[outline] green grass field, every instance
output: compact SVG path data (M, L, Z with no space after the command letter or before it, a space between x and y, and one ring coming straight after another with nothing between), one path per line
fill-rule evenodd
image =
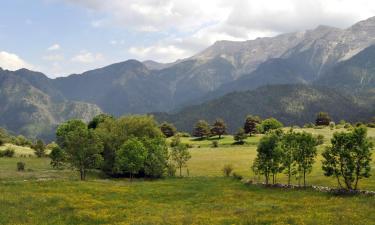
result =
M228 135L219 141L219 148L211 148L211 140L199 141L183 137L183 142L192 144L191 153L193 158L188 162L189 177L154 180L138 180L131 183L126 179L101 179L98 174L90 174L89 181L84 182L78 181L78 175L75 171L51 169L48 158L18 157L32 149L16 148L16 158L0 158L0 224L276 224L375 224L375 197L356 196L352 197L335 196L308 190L285 190L248 186L237 180L223 177L221 170L225 164L232 164L235 172L241 174L247 179L256 179L249 168L256 155L256 145L260 137L251 137L245 146L232 145L233 139ZM312 172L307 179L309 184L336 186L335 180L324 177L320 167L321 156L319 156ZM304 129L311 133L322 134L326 137L324 145L328 144L334 130L326 129ZM361 181L361 189L375 190L375 175ZM16 164L19 160L26 163L26 172L16 172ZM278 182L286 182L286 175L279 175ZM369 136L375 137L375 129L369 129ZM372 167L375 174L375 162ZM187 168L183 172L187 177Z

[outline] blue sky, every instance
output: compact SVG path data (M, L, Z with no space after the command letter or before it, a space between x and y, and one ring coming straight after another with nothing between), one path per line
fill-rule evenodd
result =
M38 0L2 0L0 10L0 67L13 70L23 67L44 72L50 77L65 76L72 73L79 73L116 62L134 58L140 60L150 59L162 62L169 62L190 56L202 50L217 41L222 39L242 41L259 37L276 35L280 33L298 31L313 28L320 24L329 25L344 28L358 21L375 15L375 3L369 0L209 0L204 1L193 0L187 1L175 0Z

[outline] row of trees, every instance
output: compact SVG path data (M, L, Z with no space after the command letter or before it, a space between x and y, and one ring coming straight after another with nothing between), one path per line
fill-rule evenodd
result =
M290 131L285 133L281 130L277 130L267 133L260 141L257 150L257 156L253 164L252 168L255 173L258 174L264 175L266 184L269 184L270 177L272 176L272 182L276 184L276 178L279 173L284 172L288 177L288 184L290 184L292 176L295 175L299 182L303 179L303 185L306 186L306 175L311 172L312 166L315 161L315 159L317 152L316 146L319 144L318 139L309 133L303 132L298 132Z
M303 180L303 186L306 186L306 176L311 172L317 156L317 146L323 143L321 139L305 132L296 132L292 130L285 132L281 130L274 130L266 134L260 141L257 148L257 156L253 163L252 168L255 174L264 175L266 184L269 184L272 175L272 183L276 183L276 178L279 173L285 173L288 178L288 184L289 186L294 175L297 179L300 186L301 180ZM332 176L336 178L340 188L357 189L359 180L370 175L371 150L373 146L367 135L367 130L364 126L355 128L350 132L336 132L331 140L331 146L325 148L323 155L322 168L326 176Z

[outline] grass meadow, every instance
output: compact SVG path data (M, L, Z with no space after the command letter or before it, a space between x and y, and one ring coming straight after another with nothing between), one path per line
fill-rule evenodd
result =
M157 180L138 180L131 182L127 179L107 179L100 174L91 173L87 181L81 182L76 172L68 169L60 170L51 169L49 158L24 157L25 154L32 154L32 150L15 146L16 158L0 158L0 224L375 224L375 197L356 196L348 197L339 196L308 190L284 190L246 185L236 179L223 177L222 169L225 164L232 164L235 172L242 175L247 179L259 179L252 174L250 167L256 155L256 145L261 136L249 137L245 146L232 145L233 141L231 135L219 140L219 148L212 148L212 140L199 141L189 138L183 138L183 142L194 146L190 149L192 157L188 164L188 169L183 169L185 178L168 178ZM336 186L335 180L323 176L320 163L321 159L320 153L312 173L307 178L308 184L331 186ZM319 147L319 152L329 143L329 139L336 130L324 129L303 129L309 132L326 136L324 145ZM361 180L360 189L375 190L375 175L367 179ZM19 160L26 163L26 172L16 172L16 164ZM286 175L279 174L278 182L286 182ZM369 136L375 138L375 129L369 129ZM375 162L372 167L375 174Z

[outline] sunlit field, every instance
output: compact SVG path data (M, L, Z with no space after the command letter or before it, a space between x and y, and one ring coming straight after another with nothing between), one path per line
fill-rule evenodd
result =
M192 156L187 168L183 169L184 178L168 178L157 180L136 180L132 182L125 178L109 179L99 173L93 172L89 174L88 181L81 182L76 172L69 169L59 170L52 169L48 158L25 157L20 155L32 154L32 149L15 147L16 158L0 158L0 224L268 224L272 223L285 224L375 224L375 218L375 197L355 196L349 197L335 196L310 190L284 190L245 185L242 181L223 176L222 168L226 164L231 164L235 172L247 179L263 181L262 177L254 176L250 168L256 153L256 145L261 136L250 137L245 145L233 145L233 139L230 135L219 140L219 148L212 147L212 140L199 141L191 138L185 138L181 140L194 146L190 149ZM307 182L312 185L337 186L334 179L324 177L320 164L321 158L320 153L312 172L307 178ZM308 132L325 135L325 144L319 147L319 152L329 143L329 139L336 130L324 129L303 129ZM375 175L367 179L360 180L360 189L375 190ZM26 163L26 171L16 173L16 164L19 160ZM278 177L278 182L286 182L286 176L281 173ZM375 129L369 129L369 136L375 137ZM375 173L375 162L372 167Z

